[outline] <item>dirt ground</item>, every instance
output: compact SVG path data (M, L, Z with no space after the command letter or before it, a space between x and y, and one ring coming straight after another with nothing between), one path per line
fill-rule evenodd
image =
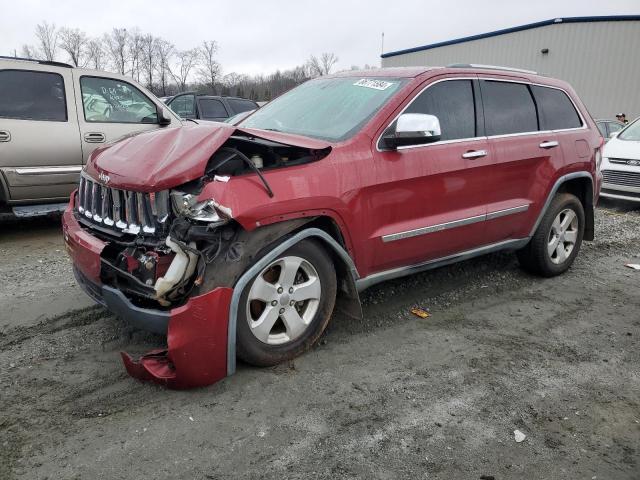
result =
M265 370L240 364L238 374L208 388L174 392L127 377L117 354L121 350L140 353L159 344L162 339L135 331L89 301L75 285L61 240L58 220L0 223L0 479L189 479L266 478L486 479L640 479L640 272L624 267L627 262L640 263L640 209L606 203L597 211L597 241L586 243L571 271L555 279L537 279L520 270L512 253L497 254L376 286L364 293L364 322L335 317L318 347L294 362ZM429 310L432 316L421 320L408 312L415 305ZM520 444L513 439L516 428L527 436Z

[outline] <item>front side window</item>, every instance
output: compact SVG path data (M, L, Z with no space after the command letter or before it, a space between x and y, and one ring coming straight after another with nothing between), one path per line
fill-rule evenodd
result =
M182 118L196 118L195 98L195 94L184 94L173 98L168 104L172 111L179 115Z
M279 131L332 141L344 140L355 134L398 90L406 80L395 78L359 78L355 77L321 78L306 82L265 105L239 124L240 127Z
M91 77L83 76L80 80L85 118L86 122L110 123L158 123L157 113L155 104L133 85L123 81L99 77Z
M619 132L624 126L618 123L614 122L610 122L608 123L609 135L612 133Z
M558 130L574 128L578 128L582 126L582 122L573 104L566 94L562 90L534 85L531 88L537 104L540 117L540 128L543 130Z
M636 120L621 131L617 138L623 140L640 141L640 119L636 119Z
M538 130L538 124L535 104L527 86L519 83L481 80L482 99L484 107L485 127L487 136L521 133L526 132L534 132Z
M472 84L470 80L452 80L438 83L428 88L423 92L410 104L404 113L419 113L435 115L440 120L441 134L441 140L472 138L476 136L475 113L475 108Z
M54 121L67 121L67 114L64 81L61 75L53 73L31 71L9 70L1 70L0 75L0 118L7 118L23 120Z
M258 108L257 104L249 100L229 98L226 100L235 113L239 113L252 110Z
M200 113L201 118L205 119L226 118L229 116L224 106L221 101L216 99L211 99L203 98L199 100Z

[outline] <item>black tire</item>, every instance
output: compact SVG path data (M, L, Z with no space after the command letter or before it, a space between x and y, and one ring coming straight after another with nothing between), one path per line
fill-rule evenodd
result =
M308 239L298 243L283 253L273 263L286 257L298 257L303 259L315 269L321 286L321 291L315 313L303 332L297 338L278 345L265 343L257 338L252 332L247 311L254 307L248 303L249 294L254 283L260 274L256 275L246 286L240 298L237 322L237 356L246 362L258 366L272 366L294 358L311 348L317 341L327 326L332 314L335 303L337 288L336 272L331 258L320 244L316 241ZM279 316L276 322L282 322L283 318Z
M585 223L585 217L583 205L577 197L568 193L562 193L555 196L533 236L527 246L517 252L517 256L522 267L529 272L546 277L552 277L562 274L570 268L579 252L584 233ZM572 210L577 220L577 234L575 243L571 251L561 262L555 251L551 256L548 251L548 247L555 234L552 228L557 216L567 210ZM552 260L552 255L556 257L557 264Z

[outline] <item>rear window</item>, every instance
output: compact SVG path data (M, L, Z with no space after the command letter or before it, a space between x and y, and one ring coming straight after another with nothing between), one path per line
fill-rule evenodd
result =
M481 84L485 121L485 127L487 135L499 135L529 132L534 132L538 130L538 124L535 104L527 86L523 84L517 83L482 80Z
M228 114L224 106L221 101L214 99L200 99L199 102L200 113L201 118L205 119L218 118L227 118Z
M239 113L256 109L259 108L257 104L249 100L228 98L227 101L230 107L235 113Z
M582 126L581 120L572 102L563 91L558 89L539 86L532 86L532 90L537 104L540 117L540 128L543 130L558 130L574 128L578 128Z
M64 83L62 76L54 73L30 71L10 70L2 70L0 74L0 117L23 120L56 121L67 121L67 116Z

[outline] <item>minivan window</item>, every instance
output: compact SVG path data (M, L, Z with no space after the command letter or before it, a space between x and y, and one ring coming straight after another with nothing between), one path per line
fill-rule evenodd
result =
M574 128L578 128L582 126L581 120L573 104L566 94L566 93L558 89L539 86L532 86L532 91L537 104L540 117L540 126L541 130L558 130Z
M476 136L475 109L473 90L471 80L451 80L434 84L421 93L409 106L404 113L421 113L434 115L439 119L441 128L441 140L472 138Z
M0 117L22 120L55 121L67 121L67 115L64 80L61 75L53 73L32 71L2 70L0 74Z
M223 118L227 118L228 114L222 102L216 99L210 99L204 98L199 100L200 116L204 119Z
M534 132L538 130L538 125L536 109L534 102L527 85L518 83L484 80L480 82L483 102L486 134L490 136L528 132Z
M382 78L370 77L365 78L351 77L320 78L309 81L293 89L265 105L239 124L240 127L279 131L332 141L344 140L357 132L398 90L405 83L404 79L386 77Z
M158 123L156 105L138 89L127 82L108 78L83 76L80 80L85 119L87 122L110 123Z

